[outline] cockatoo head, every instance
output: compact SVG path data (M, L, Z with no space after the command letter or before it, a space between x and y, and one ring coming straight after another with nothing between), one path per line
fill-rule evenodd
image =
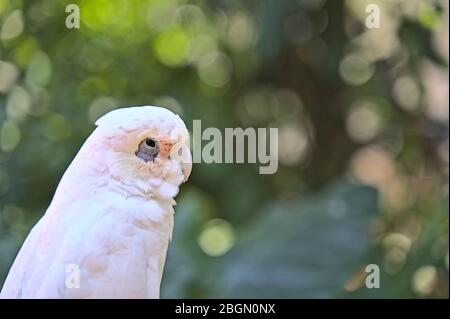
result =
M189 134L183 121L179 116L164 108L153 106L139 106L118 109L111 111L96 121L97 128L93 134L93 146L96 154L100 152L102 170L107 170L113 179L120 183L120 185L131 192L151 197L164 198L173 198L178 192L179 185L189 177L192 166L191 154L189 148Z

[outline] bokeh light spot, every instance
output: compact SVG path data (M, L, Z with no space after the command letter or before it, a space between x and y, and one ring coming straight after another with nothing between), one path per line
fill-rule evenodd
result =
M374 72L374 66L367 60L360 56L356 55L348 55L340 62L339 69L340 74L343 80L347 83L354 86L361 85L365 83L373 76Z
M11 87L13 86L16 81L18 77L19 73L15 65L11 63L3 61L0 61L0 93L4 93L8 92Z
M281 127L279 134L279 155L281 163L287 166L294 166L300 163L304 159L306 155L308 150L309 142L308 135L306 129L298 125L293 125L289 124Z
M156 38L154 43L155 51L157 58L164 64L171 67L181 65L185 63L188 52L189 47L190 39L186 32L180 27L176 27L162 33Z
M238 51L242 51L247 49L251 47L255 44L256 36L256 32L253 23L248 16L241 12L232 16L229 20L229 28L227 34L227 41L231 49Z
M204 229L201 233L198 239L198 242L202 250L207 254L211 256L220 256L225 254L234 244L234 233L232 225L228 222L222 219L212 219L205 224Z
M27 115L30 111L32 101L29 93L23 88L19 86L13 88L8 97L6 109L7 113L9 119L18 122L24 120Z
M214 87L221 87L227 84L231 77L232 65L230 60L224 53L215 52L208 55L198 66L198 73L201 80L207 85Z
M437 269L433 266L422 266L414 273L412 281L413 290L420 296L425 296L431 294L434 289L436 283L437 277Z
M152 31L159 31L157 32L163 31L172 26L177 22L179 16L177 8L175 3L171 3L174 1L165 1L163 2L152 2L148 9L147 17L147 21L148 25Z
M394 97L397 102L399 106L408 111L412 111L416 110L419 104L420 93L418 84L416 82L413 78L404 76L396 79L393 90Z
M195 36L191 39L191 44L189 48L188 57L189 62L194 63L199 63L209 54L217 50L217 42L215 38L209 35L202 34Z
M2 126L1 128L0 135L0 145L2 150L6 152L7 152L11 151L15 149L19 143L21 138L21 133L19 128L13 123L9 121L5 121Z
M367 102L365 102L354 106L350 111L347 117L346 125L347 131L349 135L355 142L364 143L369 141L375 137L382 129L382 120L377 111L377 105Z
M23 18L22 11L20 10L16 10L12 12L11 12L9 16L5 19L2 27L0 33L0 38L2 41L14 39L22 33L24 25L23 22Z
M52 71L52 67L50 58L46 54L42 52L37 52L32 58L27 70L26 74L26 78L27 82L41 86L46 86L50 80Z

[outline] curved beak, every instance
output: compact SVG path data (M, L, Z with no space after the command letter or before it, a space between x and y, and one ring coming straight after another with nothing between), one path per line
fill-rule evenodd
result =
M182 170L184 177L183 183L187 181L191 173L192 169L192 156L188 146L186 145L185 144L182 148Z
M192 156L188 145L184 145L180 148L176 147L174 148L180 150L171 154L172 150L177 143L181 143L177 140L175 141L159 140L160 155L164 158L168 158L170 156L174 158L178 157L181 163L181 167L184 179L183 182L186 182L190 175L192 170ZM181 155L180 152L178 152L181 151Z

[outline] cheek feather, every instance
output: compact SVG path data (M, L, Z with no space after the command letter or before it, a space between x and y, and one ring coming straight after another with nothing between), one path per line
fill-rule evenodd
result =
M134 163L136 171L135 177L139 178L140 179L159 178L162 176L162 172L163 170L160 161L156 158L154 161L146 162L139 160L138 163Z

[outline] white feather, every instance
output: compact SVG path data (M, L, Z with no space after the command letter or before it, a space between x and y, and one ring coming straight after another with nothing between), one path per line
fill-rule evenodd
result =
M104 116L95 124L99 126L87 140L65 173L45 214L30 232L14 262L0 294L1 298L158 298L160 284L168 246L172 234L174 213L172 206L180 184L190 172L190 165L170 158L153 163L146 163L135 156L136 147L142 139L153 136L166 139L177 139L183 148L189 137L183 122L178 116L163 108L146 106L118 109ZM67 269L71 265L76 265L80 271L80 285L77 289L66 285Z

